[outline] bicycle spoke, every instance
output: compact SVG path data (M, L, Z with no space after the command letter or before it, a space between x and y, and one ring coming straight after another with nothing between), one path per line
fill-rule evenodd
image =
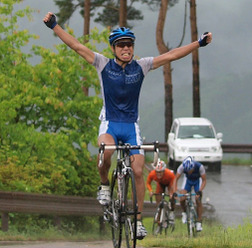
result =
M114 175L112 180L111 199L111 205L112 213L111 220L110 225L111 223L112 239L114 248L120 248L121 244L122 234L121 215L120 205L120 201L118 197L118 186L117 179L116 175Z

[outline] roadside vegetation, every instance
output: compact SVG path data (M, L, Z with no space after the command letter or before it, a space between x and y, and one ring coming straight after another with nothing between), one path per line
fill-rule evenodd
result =
M203 222L203 231L194 238L188 238L186 225L181 223L180 219L177 219L175 229L173 233L168 233L167 237L163 236L165 235L156 237L152 235L148 235L145 239L139 242L140 245L145 247L172 248L239 248L246 248L251 247L252 239L251 233L252 229L252 223L248 219L244 221L244 224L236 227L231 227L225 228L221 225L216 222L208 221ZM151 234L151 229L148 229L148 233ZM148 223L148 227L150 227L152 223ZM149 221L152 222L152 220Z
M243 159L239 158L235 157L237 158L227 159L222 160L222 164L225 165L252 165L252 158L250 159Z
M246 248L251 247L252 239L251 233L252 231L252 226L251 219L247 218L242 225L225 228L217 222L208 220L205 221L203 227L203 231L194 238L188 238L186 225L182 224L179 219L176 219L176 226L174 232L167 235L152 236L152 218L145 218L144 223L147 229L148 233L147 237L143 240L137 242L140 246L149 248L153 247L164 248L212 248ZM5 232L0 231L0 241L90 241L99 239L100 240L111 240L110 228L107 224L104 232L99 234L99 225L98 218L84 218L78 220L65 222L60 229L56 228L51 221L40 219L40 226L30 222L28 224L21 224L22 222L17 223L11 226L9 231L4 233Z
M0 95L0 190L7 191L14 191L68 195L95 196L99 179L96 167L96 156L92 156L89 150L90 145L96 146L99 123L98 117L102 102L100 96L100 84L94 67L85 62L73 51L63 44L54 46L55 50L33 45L31 51L25 53L23 48L30 42L40 38L31 34L26 30L18 26L23 21L32 20L35 11L28 6L22 10L15 10L14 5L19 4L22 0L0 0L0 86L1 90ZM97 52L96 46L103 45L102 52L108 56L111 54L108 44L107 38L109 30L105 29L100 33L96 28L91 32L87 46ZM87 87L93 92L92 96L86 96L83 92L83 87ZM39 62L35 65L30 63L32 57L37 57ZM68 32L74 35L73 30L67 28ZM83 36L79 40L83 43Z

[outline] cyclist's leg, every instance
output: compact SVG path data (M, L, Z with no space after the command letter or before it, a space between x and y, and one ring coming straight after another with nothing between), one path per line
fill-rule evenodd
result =
M132 150L130 151L131 159L131 166L133 170L135 179L136 190L137 192L138 210L141 212L143 208L145 193L145 183L143 175L144 161L144 152L141 150ZM121 123L121 127L120 136L118 139L122 140L124 143L128 143L132 145L140 145L142 144L142 140L138 123ZM139 214L137 219L141 219L141 214Z
M169 200L170 204L170 210L173 212L175 210L176 200L174 196L173 195L174 191L173 193L173 181L171 181L167 187L170 198Z
M186 197L181 197L180 199L180 203L182 211L182 223L186 223L187 221L186 204ZM183 182L182 185L182 190L180 192L181 194L185 194L190 191L191 191L191 187L192 187L189 180L184 176Z
M180 194L186 194L189 190L190 192L191 186L189 184L189 183L186 177L184 176L181 188L182 190L181 189ZM186 205L185 200L186 202L186 197L180 197L180 203L182 211L183 212L185 213L186 211Z
M202 214L203 210L202 199L202 194L201 196L197 195L196 195L195 199L196 197L197 213L198 218L197 220L198 222L202 222ZM201 177L197 182L194 187L195 192L198 192L200 188L201 182L202 182L201 179Z
M114 151L110 150L105 150L104 155L104 162L102 166L102 167L99 168L98 167L102 185L103 184L107 184L109 180L108 178L108 174L111 164L111 157ZM109 134L105 133L107 134L101 134L98 139L98 145L99 145L103 142L106 144L111 144L109 145L115 144L114 138Z
M144 156L141 154L135 154L131 156L132 165L131 163L131 165L134 173L136 186L137 193L138 207L139 212L142 212L144 202L145 192L145 183L143 175L144 161ZM140 220L141 218L141 213L140 215L139 213L137 218Z
M156 195L155 196L156 202L156 206L158 207L161 201L162 197L162 195L161 195L164 191L163 187L162 186L162 185L157 182L156 187L156 192L155 190ZM155 217L155 221L159 224L160 224L160 217L161 211L159 211Z
M197 206L197 210L198 220L197 221L201 222L202 220L202 213L203 209L202 202L200 199L197 199L196 202Z
M170 203L170 209L173 213L174 212L176 203L176 201L175 197L170 197L170 201L169 199Z
M180 204L182 212L182 223L186 223L187 219L186 208L186 199L183 195L183 197L180 197ZM186 194L187 192L186 190L182 190L181 189L180 194Z
M133 170L135 181L136 190L137 196L138 207L138 211L141 212L143 208L145 192L145 183L143 175L144 161L144 153L143 151L135 150L131 150L130 154L131 156L131 166ZM142 144L142 140L140 135L140 131L138 123L121 123L121 127L119 139L125 143L128 143L132 145L140 145ZM138 214L137 219L138 219L137 224L137 237L138 239L142 239L146 234L147 233L141 222L141 214Z
M157 181L156 188L156 192L154 192L158 195L155 195L156 203L157 207L158 206L162 198L161 194L165 191L164 190L163 186L159 183Z
M114 151L112 150L105 150L104 153L104 159L102 167L98 167L99 172L101 181L101 186L100 184L99 190L97 194L97 198L101 205L105 205L109 204L111 200L110 193L110 189L108 175L111 164L111 157ZM109 126L109 122L107 121L102 121L100 126L99 133L98 144L99 146L102 142L106 144L111 144L109 145L115 144L116 136L110 131ZM99 160L99 155L98 157L98 162Z
M116 135L114 131L117 128L115 127L114 127L112 122L106 121L102 121L100 125L99 131L98 144L99 146L103 141L103 143L111 145L117 143L117 139ZM114 151L112 150L105 150L104 155L104 163L102 167L100 168L98 168L101 179L101 183L104 184L108 184L109 180L108 178L108 174L111 164L111 158ZM98 159L99 161L99 156Z

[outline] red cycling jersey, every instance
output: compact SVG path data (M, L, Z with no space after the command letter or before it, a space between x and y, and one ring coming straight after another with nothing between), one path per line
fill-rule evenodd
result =
M156 171L154 170L152 170L149 174L147 178L147 187L150 192L154 191L152 189L151 183L153 180L157 182L157 183L156 193L162 193L163 191L163 187L165 186L170 187L168 186L172 187L173 183L173 181L175 178L175 177L174 173L170 170L166 168L164 172L163 177L159 179L158 177L157 179Z

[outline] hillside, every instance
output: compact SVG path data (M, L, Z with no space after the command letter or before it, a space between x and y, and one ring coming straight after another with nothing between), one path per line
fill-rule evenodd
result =
M251 98L252 86L252 73L248 74L242 75L233 74L206 80L202 79L201 82L201 115L211 120L216 128L216 132L222 132L224 137L223 138L223 143L252 143L252 133L251 129L252 111L251 106L252 102ZM164 133L164 108L163 99L153 98L153 91L147 92L144 93L149 95L149 99L153 99L151 104L141 104L141 116L140 123L142 130L142 136L146 137L147 142L157 139L161 142L165 142ZM185 85L174 87L174 99L173 103L174 111L173 113L174 117L187 116L192 116L192 91L191 86Z

